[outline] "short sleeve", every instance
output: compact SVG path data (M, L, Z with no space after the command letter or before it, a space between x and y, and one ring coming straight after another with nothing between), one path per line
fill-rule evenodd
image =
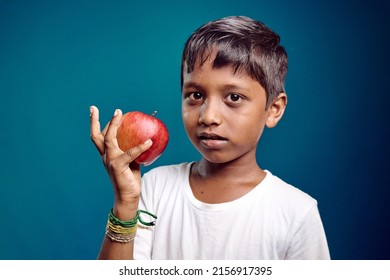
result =
M134 260L151 260L153 237L153 227L148 228L138 227L135 239L134 240ZM150 199L147 198L151 196L150 192L153 190L149 185L151 180L147 175L142 178L141 195L140 200L138 208L143 210L152 211L150 204Z
M292 241L287 251L285 259L290 260L330 260L330 255L326 237L322 222L317 205L316 203L309 211L305 216L293 237Z

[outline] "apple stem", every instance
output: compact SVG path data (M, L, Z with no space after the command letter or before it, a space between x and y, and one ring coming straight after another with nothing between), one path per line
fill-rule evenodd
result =
M154 116L157 112L158 111L154 111L151 115L152 116Z

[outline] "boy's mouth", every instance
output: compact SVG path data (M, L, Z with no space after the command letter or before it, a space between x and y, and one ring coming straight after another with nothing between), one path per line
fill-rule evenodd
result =
M217 134L213 133L209 133L203 132L204 133L200 133L198 137L200 138L198 139L205 140L218 140L227 141L227 138L225 138Z
M200 140L200 144L204 147L208 149L218 149L222 148L227 144L228 140L228 139L217 134L213 133L208 133L202 132L204 133L200 133L198 136Z

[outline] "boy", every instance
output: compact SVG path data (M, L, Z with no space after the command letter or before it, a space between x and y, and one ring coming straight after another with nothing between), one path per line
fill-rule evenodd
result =
M256 148L265 126L273 128L283 115L287 102L284 85L287 68L287 55L283 47L279 45L279 36L261 23L246 17L228 17L205 24L194 32L187 41L183 52L181 73L182 93L182 117L188 137L202 156L201 161L155 168L141 178L140 168L132 161L152 145L150 140L128 151L121 151L117 146L116 133L123 113L117 109L107 127L101 133L97 107L91 106L91 138L99 151L114 188L114 205L110 214L105 238L99 255L100 259L322 259L330 258L326 239L316 202L313 198L283 181L269 172L260 168L256 161ZM148 229L137 227L138 221L144 223L138 209L150 211L158 216L155 225L151 224Z

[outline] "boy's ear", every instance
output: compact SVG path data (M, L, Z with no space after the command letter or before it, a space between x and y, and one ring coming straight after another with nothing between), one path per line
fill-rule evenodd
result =
M285 92L279 94L277 98L271 103L268 109L268 115L266 123L267 128L272 128L276 126L279 121L282 117L284 113L287 103L287 96Z

